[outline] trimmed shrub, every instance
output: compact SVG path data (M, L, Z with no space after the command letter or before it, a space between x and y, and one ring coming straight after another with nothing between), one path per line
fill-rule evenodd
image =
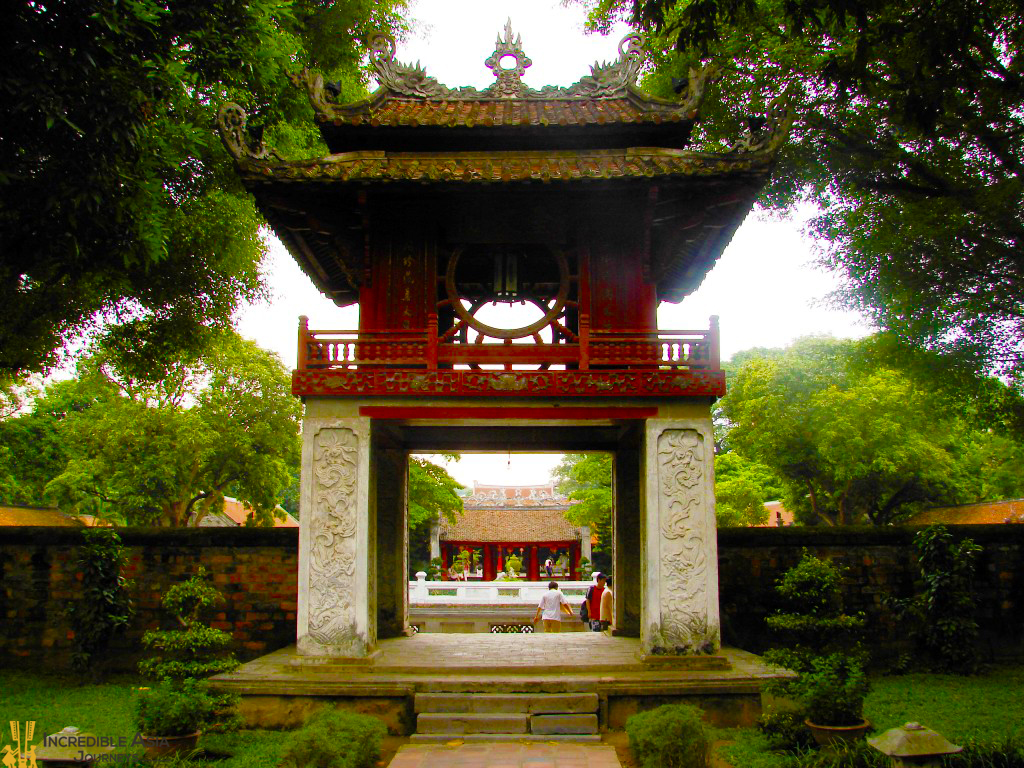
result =
M702 712L697 706L684 704L671 704L634 715L628 719L625 728L633 755L641 768L707 768L710 763L711 741L702 719Z
M280 764L281 768L374 768L380 756L381 741L386 732L386 726L375 717L330 708L326 708L311 716L300 730L293 733L287 743Z

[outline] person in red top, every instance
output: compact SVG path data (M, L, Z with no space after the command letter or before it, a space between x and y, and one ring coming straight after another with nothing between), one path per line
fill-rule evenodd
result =
M596 581L596 585L591 587L587 592L588 610L591 630L599 632L602 631L601 614L600 610L601 604L601 597L605 589L606 581L605 575L599 572L595 575Z

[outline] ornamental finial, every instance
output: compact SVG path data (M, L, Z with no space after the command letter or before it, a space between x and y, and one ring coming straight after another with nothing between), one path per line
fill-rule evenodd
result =
M497 79L497 83L491 88L500 98L518 98L524 95L526 88L521 79L526 69L531 66L532 62L525 54L522 48L521 37L517 35L513 41L512 23L510 18L506 21L504 41L500 36L496 39L496 48L484 65L491 69Z

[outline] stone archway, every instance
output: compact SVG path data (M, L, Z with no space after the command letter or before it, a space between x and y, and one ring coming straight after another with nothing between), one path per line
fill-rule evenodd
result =
M298 648L303 655L358 658L372 654L378 639L406 634L408 622L406 499L409 454L414 453L467 450L572 451L608 451L614 455L613 546L616 578L616 613L621 634L639 636L647 653L685 653L719 648L716 540L715 536L710 402L666 401L640 407L625 402L566 408L554 404L526 407L474 407L453 401L413 407L401 402L356 403L327 398L308 398L303 441L299 583Z

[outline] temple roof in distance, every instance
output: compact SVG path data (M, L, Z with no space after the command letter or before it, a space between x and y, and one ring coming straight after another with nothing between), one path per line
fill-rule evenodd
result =
M521 544L535 542L569 542L580 539L580 528L568 522L563 513L572 504L566 497L558 493L552 484L532 486L511 486L481 485L474 483L473 493L464 499L464 512L454 525L443 520L440 527L440 538L444 541Z

